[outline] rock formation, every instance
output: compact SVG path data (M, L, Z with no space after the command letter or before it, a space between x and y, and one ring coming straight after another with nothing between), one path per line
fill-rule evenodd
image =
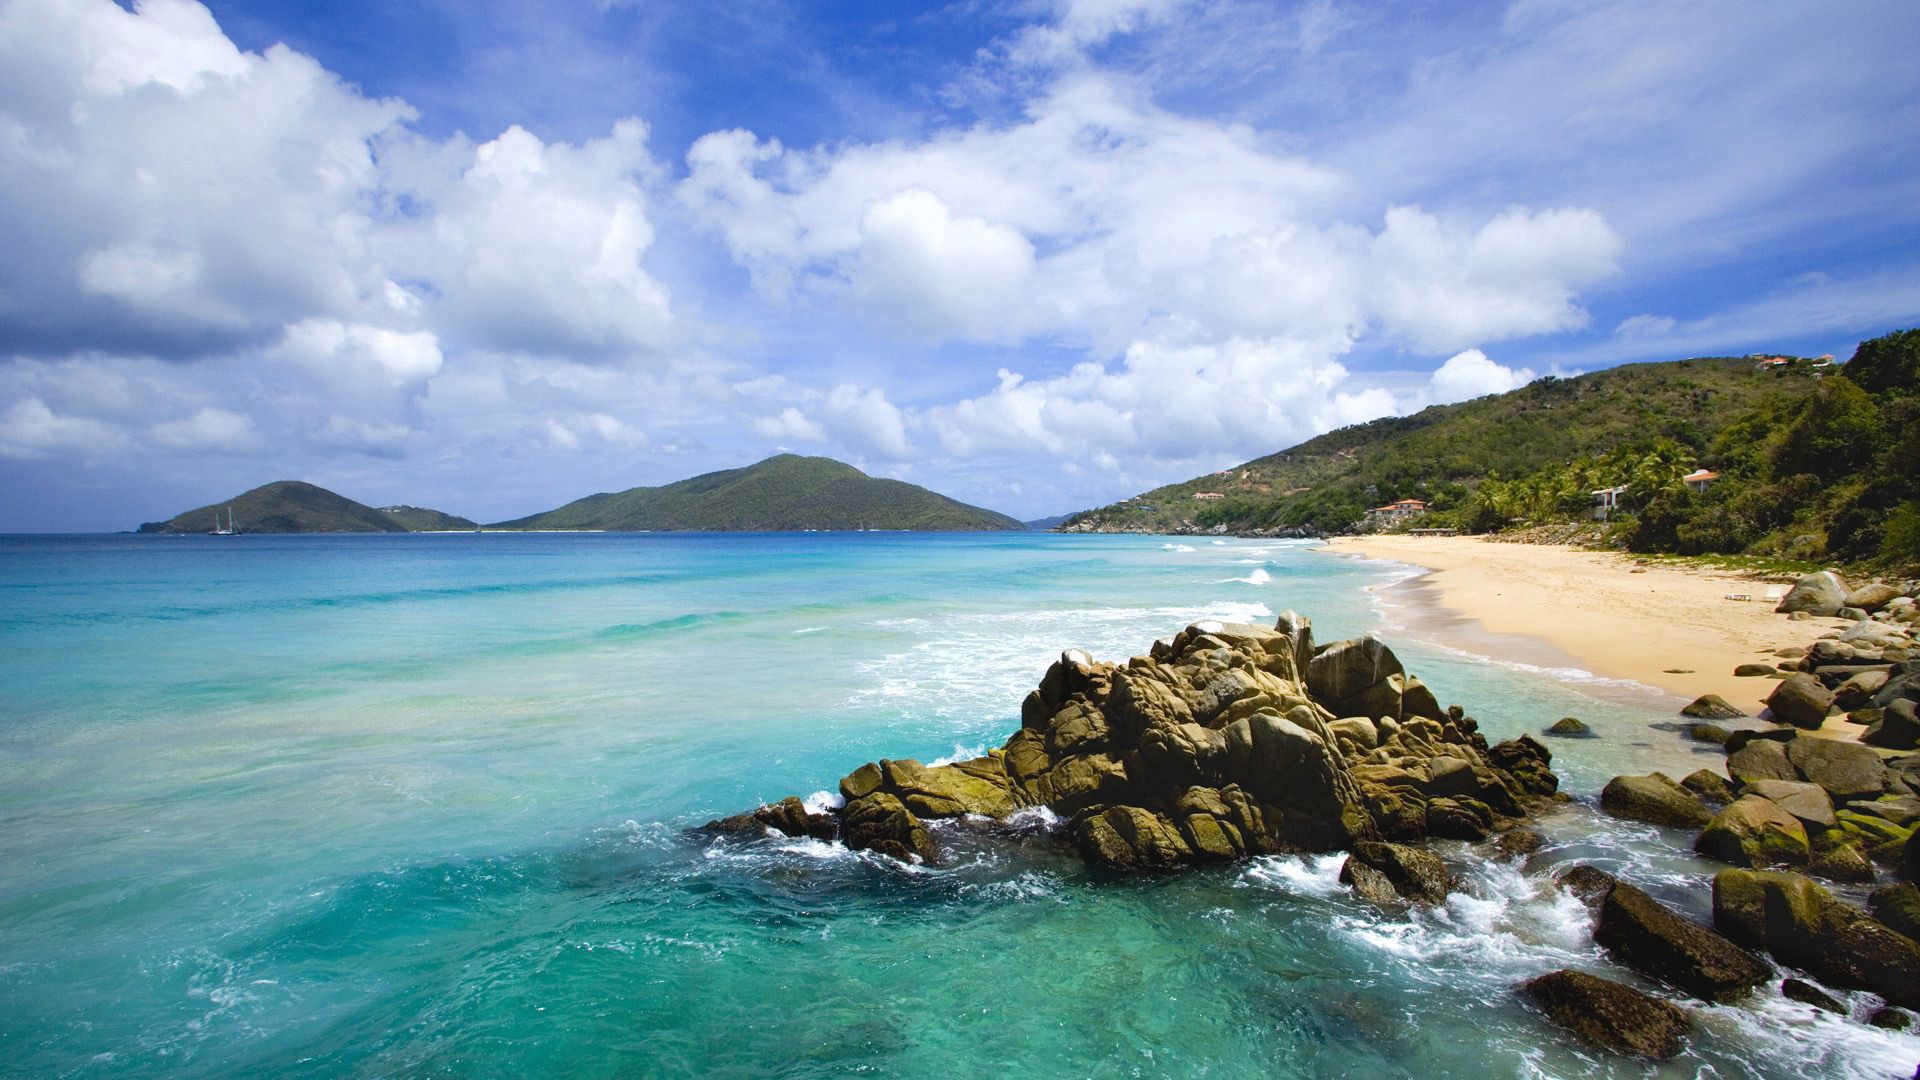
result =
M1308 619L1288 612L1272 628L1211 622L1195 624L1123 664L1098 662L1079 650L1065 652L1021 705L1022 725L1002 747L974 760L930 767L909 759L866 763L841 780L836 836L848 846L929 861L938 855L923 822L945 818L1003 819L1023 809L1043 807L1066 819L1066 832L1089 863L1114 870L1138 871L1270 853L1353 851L1348 875L1362 893L1436 903L1445 894L1445 872L1432 857L1394 845L1431 836L1476 840L1518 823L1558 789L1547 749L1529 737L1490 746L1459 708L1445 709L1381 641L1371 636L1315 647ZM766 808L710 825L737 830L747 822L795 835L818 835L814 818Z

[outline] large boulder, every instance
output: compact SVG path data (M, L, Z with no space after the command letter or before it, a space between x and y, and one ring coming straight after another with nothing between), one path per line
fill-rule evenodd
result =
M1767 698L1766 703L1775 721L1806 729L1818 729L1834 706L1834 696L1817 677L1803 673L1795 673L1782 680Z
M1615 881L1601 900L1594 934L1596 942L1623 963L1642 974L1708 1001L1731 1001L1770 977L1771 969L1757 957L1714 930L1680 916L1631 884Z
M1850 590L1834 571L1821 571L1799 578L1775 609L1779 613L1806 612L1815 616L1834 616L1844 607Z
M1089 862L1115 870L1130 871L1167 868L1192 859L1193 851L1170 821L1157 813L1134 806L1115 806L1081 819L1075 828L1075 837L1083 855Z
M1825 789L1814 783L1776 780L1758 780L1745 785L1744 791L1768 800L1806 824L1829 829L1837 823L1832 800Z
M1871 798L1887 790L1888 772L1879 755L1869 747L1828 738L1799 738L1786 745L1786 755L1802 776L1823 788L1838 802Z
M1736 941L1763 948L1787 964L1803 969L1828 986L1872 991L1896 1006L1920 1008L1920 944L1892 929L1800 874L1730 870L1717 873L1713 886L1714 926Z
M1555 1023L1592 1044L1616 1053L1663 1059L1678 1053L1693 1026L1690 1015L1678 1006L1619 983L1578 971L1558 970L1524 983L1521 992Z
M1882 583L1874 582L1854 589L1843 599L1844 606L1852 607L1871 612L1878 611L1893 600L1903 595L1899 588Z
M1873 916L1894 931L1914 940L1920 941L1920 888L1908 881L1879 886L1871 892L1868 899L1868 907Z
M1331 703L1356 698L1395 675L1402 675L1405 669L1387 646L1371 634L1362 637L1334 643L1313 656L1308 666L1307 684L1315 700ZM1344 715L1354 715L1344 710L1334 710Z
M1902 699L1879 711L1878 717L1861 736L1861 741L1869 745L1896 750L1912 750L1920 747L1920 711L1912 700Z
M704 828L710 832L745 834L763 834L770 830L793 838L808 838L829 841L835 838L838 828L833 816L809 812L800 798L789 796L776 803L763 806L751 812L709 822Z
M1729 777L1742 784L1768 779L1795 781L1800 779L1800 774L1788 757L1784 743L1770 739L1754 739L1736 747L1732 741L1727 744L1731 749L1726 763Z
M1698 797L1662 773L1657 772L1644 776L1618 776L1609 781L1601 793L1601 807L1608 815L1670 827L1699 828L1712 820L1713 814Z
M1809 837L1801 821L1766 799L1755 795L1744 795L1714 816L1696 839L1694 849L1702 855L1737 866L1758 867L1780 864L1797 865L1805 863L1810 855Z

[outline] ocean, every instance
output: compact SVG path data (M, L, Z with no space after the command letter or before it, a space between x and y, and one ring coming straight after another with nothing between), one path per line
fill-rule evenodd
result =
M1593 861L1704 918L1711 867L1688 853L1689 836L1597 816L1593 796L1615 772L1718 766L1720 755L1681 738L1672 699L1531 655L1474 656L1393 597L1408 567L1327 556L1308 543L1123 536L856 533L743 535L44 536L0 538L0 1072L8 1076L1174 1077L1911 1076L1920 1039L1843 1022L1765 991L1740 1004L1698 1008L1700 1030L1683 1056L1655 1066L1588 1053L1517 1000L1516 983L1560 966L1606 971L1579 904L1551 884L1554 867ZM1065 647L1123 660L1198 618L1266 622L1288 607L1312 616L1322 642L1376 628L1444 702L1460 702L1496 740L1578 715L1599 737L1548 741L1573 804L1542 821L1551 846L1523 871L1443 843L1466 883L1441 909L1391 916L1351 900L1336 880L1340 857L1286 857L1123 882L1090 875L1031 815L1001 835L941 825L948 863L915 868L813 841L718 843L688 829L791 793L823 799L844 773L879 756L940 760L983 753L1017 728L1020 700Z

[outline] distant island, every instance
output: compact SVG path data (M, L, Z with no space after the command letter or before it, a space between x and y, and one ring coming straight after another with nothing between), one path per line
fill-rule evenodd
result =
M475 529L474 521L409 505L377 509L313 484L297 481L276 481L214 504L183 512L166 521L143 523L138 532L170 534L207 533L230 527L236 533L395 533Z
M440 511L405 505L377 509L309 483L281 480L159 522L141 524L140 533L210 533L231 525L238 533L386 533L491 530L510 531L762 531L853 530L970 531L1026 529L1017 519L963 503L903 481L871 477L852 466L827 458L782 454L744 468L713 472L668 485L592 495L539 514L486 526Z
M1015 518L966 504L903 481L871 477L854 467L829 458L781 454L748 467L705 474L667 485L592 495L549 511L489 527L503 529L637 531L699 530L728 531L855 530L977 531L1025 529Z

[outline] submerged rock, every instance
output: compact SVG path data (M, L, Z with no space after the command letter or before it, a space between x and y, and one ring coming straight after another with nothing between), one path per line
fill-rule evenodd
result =
M1589 737L1592 733L1590 727L1575 717L1564 717L1546 729L1545 734L1553 736L1566 737Z
M1522 992L1554 1022L1592 1044L1617 1053L1664 1059L1678 1053L1693 1026L1690 1015L1678 1006L1622 984L1577 971L1559 969L1522 985Z
M1628 967L1703 1000L1719 1002L1733 1000L1770 977L1771 969L1759 958L1712 929L1678 915L1635 886L1615 880L1600 899L1594 940Z
M1358 896L1378 904L1387 905L1403 900L1419 905L1436 905L1443 903L1454 882L1444 863L1436 856L1423 850L1393 843L1364 841L1356 845L1341 871L1340 880L1351 885Z
M1794 1001L1810 1005L1821 1010L1845 1016L1849 1012L1845 1004L1811 984L1797 978L1787 978L1782 981L1780 988L1783 996Z

